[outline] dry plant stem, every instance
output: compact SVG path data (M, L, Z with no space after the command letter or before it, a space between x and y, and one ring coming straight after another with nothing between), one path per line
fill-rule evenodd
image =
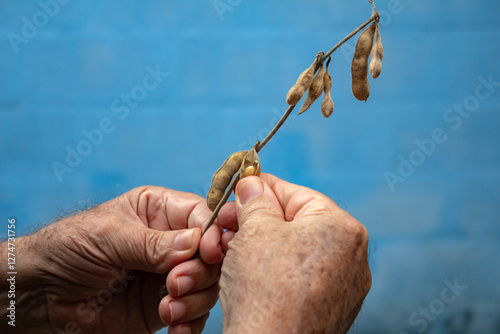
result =
M284 123L293 110L295 106L296 105L290 105L284 114L278 122L266 137L260 143L256 143L259 145L254 146L257 152L258 153L267 143L275 134Z
M211 227L217 217L218 214L223 205L226 203L235 187L238 180L238 177L233 177L223 196L214 210L207 225L205 227L202 233L202 235ZM262 142L257 141L253 147L254 147L257 153L264 147L267 143L276 133L284 123L293 110L296 105L290 105L284 114L278 122L270 132L264 139Z
M237 172L233 177L230 183L226 189L223 196L217 205L212 214L209 221L205 227L202 233L202 236L212 225L217 217L220 210L225 203L226 203L234 189L239 179L238 176L237 178L238 174ZM259 140L254 144L253 149L254 147L257 152L260 144ZM276 131L274 131L274 133L276 132L279 127L280 126L275 126ZM283 123L284 121L283 117L282 117Z
M324 61L335 51L346 42L364 28L369 24L380 16L378 12L375 11L369 19L364 23L356 29L343 39L329 51L324 55L323 60Z
M379 13L375 11L370 18L360 26L343 39L329 51L323 56L322 62L324 62L330 55L351 38L373 21L379 18ZM284 114L275 126L265 138L261 143L255 146L257 153L261 150L280 128L294 109L295 105L293 105L288 107L288 108ZM373 4L373 1L368 1Z
M214 210L210 219L203 231L202 235L210 228L216 219L219 212L222 207L228 200L239 178L234 176L232 180L227 188L223 196ZM276 133L284 123L294 109L295 105L290 105L284 114L275 126L265 138L262 142L257 142L254 147L257 153L263 148ZM373 21L379 18L379 13L374 10L372 16L365 22L348 35L323 56L322 61L323 62L336 50L360 31ZM369 1L372 5L373 5L373 1Z
M208 223L205 227L202 233L202 237L204 235L207 230L211 227L217 217L218 214L223 205L226 203L230 196L236 184L239 179L238 177L233 177L223 196L217 205L212 214Z

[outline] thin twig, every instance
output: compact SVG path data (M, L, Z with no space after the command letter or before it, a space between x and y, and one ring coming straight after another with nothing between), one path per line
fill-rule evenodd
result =
M202 237L204 235L207 230L211 227L217 217L220 210L225 203L226 203L230 196L239 179L236 174L226 189L226 190L223 196L217 205L212 214L209 221L205 227L202 233Z
M290 105L284 114L278 122L270 132L262 141L259 145L256 146L256 149L257 153L261 150L274 135L284 123L293 110L295 106L296 105Z
M217 205L211 216L209 221L205 227L203 231L202 235L210 228L216 219L219 212L223 205L226 203L234 189L239 179L236 174L226 190L223 196ZM321 62L322 63L335 51L341 46L355 35L361 30L373 21L380 17L379 13L375 11L375 8L372 0L369 0L373 7L373 12L371 17L365 22L348 35L343 39L322 57ZM278 122L265 138L260 142L255 143L254 148L258 152L262 149L277 132L284 123L294 109L295 105L290 105L286 111Z
M342 40L329 51L327 52L323 58L323 61L327 59L330 55L351 38L373 21L379 17L379 13L375 11L369 19L364 23L352 32Z
M374 15L376 11L375 9L375 5L373 0L368 0L369 4L370 2L372 6L372 15Z
M238 172L237 172L226 189L222 198L221 199L218 203L211 216L209 221L205 227L202 233L202 235L211 227L217 217L219 212L222 207L227 201L233 191L235 187L237 182L239 181ZM260 143L258 140L254 145L253 147L257 152L258 146L259 148ZM287 118L283 116L283 118L282 116L283 122ZM277 131L279 127L275 127L276 129L275 133ZM289 108L291 113L291 111L294 108Z
M351 38L355 35L361 30L373 21L379 17L379 13L375 11L369 19L343 39L328 52L322 57L321 63L325 61L330 55ZM259 152L275 134L286 120L293 110L296 105L293 105L288 107L288 108L282 117L275 126L260 144L256 147L256 151Z

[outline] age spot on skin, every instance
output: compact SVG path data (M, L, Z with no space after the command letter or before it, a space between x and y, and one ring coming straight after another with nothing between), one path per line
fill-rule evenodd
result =
M299 258L300 263L302 263L306 260L307 256L305 253L301 252L302 253L297 254Z
M362 241L362 237L361 234L358 233L356 236L356 245L359 246L360 246Z

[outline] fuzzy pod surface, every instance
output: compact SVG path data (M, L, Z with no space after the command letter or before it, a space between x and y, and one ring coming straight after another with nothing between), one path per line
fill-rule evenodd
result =
M321 105L321 111L324 117L327 118L332 115L332 114L334 110L334 104L331 95L332 84L332 80L331 76L329 72L329 64L331 59L330 57L325 67L325 71L323 77L323 86L324 96Z
M370 87L367 76L368 76L368 59L372 49L374 36L376 28L376 24L374 21L367 29L362 32L357 41L353 58L351 65L352 85L352 91L355 98L361 101L366 101L370 94Z
M380 34L380 30L378 22L376 22L376 26L375 39L373 47L371 53L371 61L369 67L369 71L371 76L375 79L381 74L382 66L382 62L384 55L384 51L382 43Z
M299 115L308 110L311 105L320 97L323 91L323 65L322 63L315 77L314 78L312 83L308 90L306 98L298 113Z
M212 181L211 186L208 192L207 197L207 205L210 210L214 211L217 205L223 196L226 189L230 183L233 177L240 169L242 162L246 155L248 151L239 151L230 155L223 164L217 171L214 175Z

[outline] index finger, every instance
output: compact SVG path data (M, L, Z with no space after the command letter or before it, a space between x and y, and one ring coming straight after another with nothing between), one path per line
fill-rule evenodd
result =
M161 231L178 230L197 227L202 228L207 224L212 212L207 207L205 199L195 194L177 191L161 187L149 186L134 189L125 194L131 207L143 224L150 228ZM221 231L219 227L214 224L201 239L199 247L200 251L200 257L207 263L217 263L222 258L222 250L220 244Z
M134 212L147 227L160 231L177 230L198 227L202 228L202 225L210 214L209 210L206 206L204 199L197 195L154 186L144 186L132 190L124 194Z

